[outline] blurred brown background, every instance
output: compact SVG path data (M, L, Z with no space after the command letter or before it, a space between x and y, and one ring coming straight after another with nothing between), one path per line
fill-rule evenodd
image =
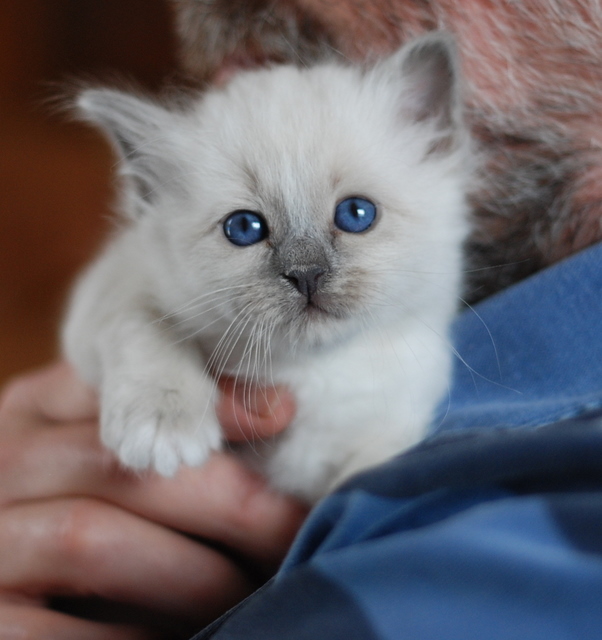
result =
M75 78L103 80L121 76L135 80L140 86L156 90L175 70L171 15L166 0L3 0L0 15L0 384L15 373L49 361L57 352L57 329L68 287L78 269L90 257L106 232L110 210L112 157L105 143L98 134L57 114L48 106L48 99L60 91L60 84Z

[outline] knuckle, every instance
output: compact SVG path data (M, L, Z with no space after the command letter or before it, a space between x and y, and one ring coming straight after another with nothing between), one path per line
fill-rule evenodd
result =
M224 487L228 487L229 498L226 502L230 507L226 514L230 519L232 525L241 530L246 530L258 526L258 520L261 516L261 507L269 491L266 481L259 475L252 472L237 461L231 460L224 471L227 476L224 480Z
M231 529L244 535L248 541L253 540L264 550L259 555L283 557L302 523L306 519L308 507L289 496L276 492L263 477L250 471L239 463L232 461L231 466L222 470L228 477L223 479L222 488L228 486L227 497L223 502L228 505L226 512L221 514L224 522L228 523Z
M66 502L61 510L56 513L55 533L54 540L51 544L62 559L72 563L77 561L81 562L93 555L96 545L94 540L98 538L99 528L99 504L91 500L83 498L77 498Z

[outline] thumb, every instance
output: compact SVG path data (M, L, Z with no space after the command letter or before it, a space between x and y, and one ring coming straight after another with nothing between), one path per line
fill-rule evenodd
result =
M219 382L219 386L222 393L216 405L216 413L227 439L231 441L242 441L256 438L272 436L284 430L291 422L295 414L296 408L294 399L289 390L282 386L268 387L258 387L247 382L230 378L222 378Z

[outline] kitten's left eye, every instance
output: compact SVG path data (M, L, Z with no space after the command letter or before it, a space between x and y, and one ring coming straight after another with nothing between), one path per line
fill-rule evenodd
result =
M334 221L337 227L344 231L352 233L360 233L369 229L374 222L376 217L376 205L368 200L357 197L351 197L339 203L336 207Z
M238 246L247 246L255 244L265 239L268 235L268 227L266 222L260 214L254 212L241 210L230 214L223 224L224 234L229 241Z

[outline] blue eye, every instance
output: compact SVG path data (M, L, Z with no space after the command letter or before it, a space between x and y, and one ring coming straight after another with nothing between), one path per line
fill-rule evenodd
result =
M247 246L255 244L265 239L268 235L268 226L264 219L260 214L244 210L231 213L223 224L224 234L229 241L238 246Z
M374 222L376 217L376 205L365 199L357 197L351 197L339 203L336 207L334 221L337 227L344 231L352 233L360 233L369 229Z

